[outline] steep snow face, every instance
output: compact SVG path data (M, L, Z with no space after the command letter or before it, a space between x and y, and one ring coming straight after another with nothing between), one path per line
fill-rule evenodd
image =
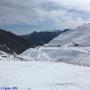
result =
M68 31L63 33L54 39L49 43L49 46L55 46L60 45L67 44L75 42L83 46L89 46L90 44L90 22L89 24L85 24L78 27L76 27L78 28L74 30L70 30Z
M32 61L39 61L39 60L43 61L47 61L51 59L50 57L49 59L49 55L48 57L47 53L44 52L44 47L38 47L36 48L31 48L22 53L19 57L21 57L25 60ZM46 48L45 49L46 51Z

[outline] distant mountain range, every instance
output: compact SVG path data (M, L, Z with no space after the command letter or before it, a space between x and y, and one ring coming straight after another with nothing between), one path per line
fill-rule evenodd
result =
M58 30L52 31L37 32L35 31L32 33L27 35L19 36L14 34L14 33L4 30L0 29L0 50L6 52L10 53L14 53L19 54L23 52L27 49L33 47L39 46L43 45L47 43L60 34L68 30L69 29L67 29L63 31Z
M33 42L35 46L40 46L46 44L51 41L51 40L59 35L64 32L68 31L70 29L66 29L62 31L61 30L47 31L42 31L38 32L34 31L33 33L27 35L23 35L23 39L24 38L28 41L32 41Z

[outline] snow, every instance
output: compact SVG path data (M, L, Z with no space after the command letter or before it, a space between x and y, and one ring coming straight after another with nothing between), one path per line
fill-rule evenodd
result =
M49 46L53 46L51 45L56 46L60 44L61 45L72 43L75 42L83 46L90 46L90 22L89 24L85 24L78 27L76 27L78 28L74 30L70 30L61 34L52 40L49 44Z
M9 60L10 56L10 54L8 54L2 51L0 51L0 60Z
M34 61L42 61L57 62L62 62L72 64L82 65L86 66L90 66L90 59L89 61L90 56L90 52L88 51L90 51L90 47L85 48L87 47L75 47L68 45L70 44L65 44L67 45L64 45L60 47L43 47L43 46L38 48L38 47L34 49L33 48L31 49L26 50L25 52L20 55L20 56L24 58L28 61L31 61L29 60Z
M90 88L90 68L88 67L79 66L71 65L63 63L48 62L34 61L27 61L29 62L21 61L23 62L19 61L1 61L0 64L0 87L7 87L5 86L12 87L18 87L18 90L89 90Z
M76 30L72 30L65 32L51 41L49 44L42 46L34 48L31 48L19 55L11 55L6 53L2 51L0 51L0 88L5 87L17 87L18 89L19 90L89 90L90 88L90 41L90 24L86 24L82 26L79 26ZM80 45L78 46L74 46L73 43L76 43Z

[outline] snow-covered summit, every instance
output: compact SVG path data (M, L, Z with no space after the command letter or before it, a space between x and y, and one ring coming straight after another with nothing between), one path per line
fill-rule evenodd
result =
M49 44L49 46L54 46L67 44L75 42L83 46L89 46L90 44L90 23L86 24L84 24L78 27L74 30L70 30L66 32L63 33L52 40Z

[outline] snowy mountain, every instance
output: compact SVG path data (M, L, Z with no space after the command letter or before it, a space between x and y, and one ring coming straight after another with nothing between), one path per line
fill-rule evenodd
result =
M81 46L90 46L90 22L89 24L85 24L78 27L76 27L78 28L74 30L70 30L68 31L63 33L52 40L49 44L49 46L53 46L62 45L69 44L74 42L79 44Z
M31 48L27 50L21 54L20 55L16 55L16 57L10 55L10 59L8 60L9 55L8 54L1 51L0 52L0 85L1 89L4 88L10 88L10 90L19 90L89 90L90 88L90 41L89 43L90 34L89 36L90 30L90 24L86 24L82 26L80 26L75 30L70 30L64 33L57 37L48 44L43 46L40 46L35 48ZM6 61L5 59L6 57ZM17 60L19 61L16 61Z
M69 30L70 29L65 29L63 30L57 30L43 31L35 31L31 33L26 35L22 35L22 37L28 41L32 42L31 41L33 42L31 43L33 43L35 47L37 46L41 46L48 43L49 42L54 38L61 34L62 33L63 33Z
M88 66L90 66L90 59L89 61L90 55L90 31L89 27L90 29L90 24L87 24L80 26L76 29L74 30L70 30L66 32L63 33L51 41L48 45L40 47L34 48L34 49L32 48L27 50L21 54L21 57L23 57L27 60L31 60L31 61L33 60L40 61L38 60L43 61L58 62L62 62L74 64ZM62 46L59 46L60 45Z
M15 52L13 53L19 54L26 50L27 49L33 46L31 42L30 44L30 40L29 42L22 37L15 34L11 32L4 30L0 29L0 50L6 52L10 53ZM7 49L8 47L9 49L10 50Z

